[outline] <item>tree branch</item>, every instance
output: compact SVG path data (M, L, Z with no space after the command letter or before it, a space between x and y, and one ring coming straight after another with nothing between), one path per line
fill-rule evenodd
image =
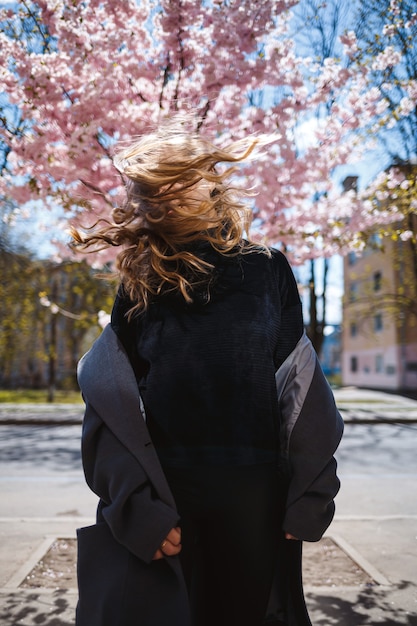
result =
M86 187L92 191L96 194L102 197L106 204L113 208L114 204L108 199L107 194L102 191L96 186L89 182L83 179L80 179L80 182Z

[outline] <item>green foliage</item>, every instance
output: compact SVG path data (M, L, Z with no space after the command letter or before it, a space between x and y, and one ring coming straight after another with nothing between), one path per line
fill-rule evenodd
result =
M0 403L17 403L19 404L46 403L46 395L44 390L26 389L18 389L14 390L0 390ZM55 394L55 402L61 404L82 404L82 398L79 391L73 390L75 391L57 391Z
M68 388L76 388L75 374L76 363L100 331L97 315L100 310L111 311L115 287L97 278L96 273L85 261L81 263L69 262L60 265L33 259L25 254L12 252L2 247L0 251L0 297L3 309L0 322L0 385L4 388L44 388L51 384ZM43 306L40 299L41 293L50 306Z

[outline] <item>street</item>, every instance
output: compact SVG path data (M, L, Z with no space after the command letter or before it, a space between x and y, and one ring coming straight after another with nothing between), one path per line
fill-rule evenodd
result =
M80 447L81 426L31 425L0 425L0 479L1 517L50 517L66 515L86 517L93 517L96 499L85 484L81 466ZM337 517L404 516L417 515L417 423L411 422L407 424L385 423L364 424L346 423L343 440L337 453L342 488L337 498Z
M346 424L345 434L337 454L342 488L336 500L337 508L337 517L402 516L417 515L417 424L398 425L394 424L380 424L364 425Z
M336 500L337 509L335 519L328 532L330 537L334 537L352 558L380 584L369 587L306 587L306 597L315 626L361 626L371 624L394 624L417 625L417 423L412 419L407 423L355 423L354 415L345 426L345 434L337 455L342 488ZM41 424L34 412L31 416L34 425L27 425L21 411L19 423L4 423L9 419L3 407L3 423L0 428L0 521L1 539L0 558L1 568L0 623L5 626L31 626L37 623L54 626L72 625L76 595L74 590L31 594L32 610L20 612L29 599L27 591L18 589L18 580L34 553L49 538L75 536L75 528L93 522L97 500L85 484L80 459L80 424L68 425ZM416 404L404 407L404 415L416 409ZM48 620L54 613L59 619ZM376 409L381 418L381 404ZM309 543L304 552L308 555Z
M96 499L85 484L81 466L80 451L80 426L30 426L10 425L0 427L0 498L2 503L0 517L50 517L66 515L86 517L94 517ZM417 424L347 424L342 442L337 453L342 489L337 498L337 517L411 515L417 515L417 489L416 485L417 469Z
M69 516L94 517L96 498L89 490L85 483L82 471L80 453L80 426L17 426L0 426L0 492L2 500L1 517L46 518L65 515Z

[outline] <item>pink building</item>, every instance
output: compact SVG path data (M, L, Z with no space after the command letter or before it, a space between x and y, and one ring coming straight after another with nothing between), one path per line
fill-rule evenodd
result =
M373 241L359 257L353 253L344 259L344 275L345 291L343 313L342 352L342 381L344 385L394 390L410 390L417 391L417 286L416 276L417 260L415 243L387 237L380 241Z

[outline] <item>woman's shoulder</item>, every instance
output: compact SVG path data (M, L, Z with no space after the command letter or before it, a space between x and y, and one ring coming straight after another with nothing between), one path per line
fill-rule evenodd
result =
M284 269L290 268L290 264L288 259L286 255L279 249L275 247L270 247L269 249L271 256L272 261L275 266L277 267L286 268Z
M259 267L263 266L272 270L292 273L292 271L288 260L286 256L282 251L275 247L254 246L248 245L243 248L243 256L252 264L258 265Z
M271 265L274 271L279 278L289 278L292 280L294 276L292 268L288 259L286 255L282 251L274 247L269 248L270 254Z
M275 247L270 247L261 252L259 249L258 253L246 255L251 259L249 262L252 266L253 270L252 275L258 280L264 276L269 289L278 290L282 301L299 303L299 296L297 284L293 271L287 257L282 251Z

